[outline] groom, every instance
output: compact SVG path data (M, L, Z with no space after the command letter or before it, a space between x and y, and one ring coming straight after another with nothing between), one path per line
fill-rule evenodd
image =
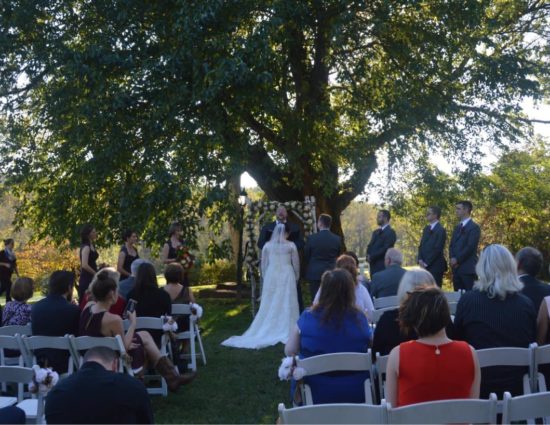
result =
M266 243L270 240L275 227L278 224L282 224L287 223L288 214L286 208L280 204L276 211L276 219L274 222L264 225L261 230L257 245L261 250ZM296 223L289 222L290 228L290 233L288 239L296 245L298 252L301 252L304 246L304 241L301 229ZM300 313L304 310L301 287L298 281L297 284L297 293Z

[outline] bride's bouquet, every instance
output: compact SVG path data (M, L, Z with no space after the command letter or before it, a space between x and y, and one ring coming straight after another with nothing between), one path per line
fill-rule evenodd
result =
M189 248L187 246L181 245L176 248L176 257L178 261L183 267L186 270L190 269L194 264L195 260L195 257L189 252Z

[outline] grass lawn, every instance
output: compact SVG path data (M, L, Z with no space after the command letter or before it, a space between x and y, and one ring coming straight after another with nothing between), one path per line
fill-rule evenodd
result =
M205 367L198 359L198 376L192 384L181 388L177 394L171 394L167 397L153 396L152 400L156 423L275 423L277 416L277 406L280 401L288 405L289 397L289 383L278 380L277 371L284 353L282 344L260 350L252 350L223 347L219 343L230 336L240 334L244 332L252 319L248 302L240 303L234 300L204 300L198 300L204 309L204 315L201 321L202 336L208 362Z

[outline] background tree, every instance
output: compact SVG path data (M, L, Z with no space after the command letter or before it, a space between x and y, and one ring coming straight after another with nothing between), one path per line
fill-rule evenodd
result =
M0 94L4 111L2 163L23 200L17 218L60 240L76 233L68 223L95 222L104 235L132 224L143 227L146 237L153 238L173 218L184 218L192 227L199 202L193 198L191 187L201 187L197 196L228 193L224 182L238 170L247 170L270 198L283 201L315 195L320 210L332 214L336 230L341 232L340 214L364 188L376 166L376 154L384 149L393 163L413 152L439 149L468 163L477 160L483 138L494 143L521 138L527 128L519 103L526 95L538 100L548 90L548 5L544 0L388 1L334 0L219 0L147 2L62 0L58 1L5 0L0 4Z

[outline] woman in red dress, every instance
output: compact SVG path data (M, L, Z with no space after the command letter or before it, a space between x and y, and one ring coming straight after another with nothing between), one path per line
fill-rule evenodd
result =
M479 398L480 384L480 370L475 350L465 342L452 340L447 337L445 329L450 320L449 306L443 293L436 287L423 287L415 290L402 302L399 312L399 324L402 329L414 329L419 338L401 344L390 352L387 368L387 389L386 398L392 406L397 407L422 402L451 399Z

